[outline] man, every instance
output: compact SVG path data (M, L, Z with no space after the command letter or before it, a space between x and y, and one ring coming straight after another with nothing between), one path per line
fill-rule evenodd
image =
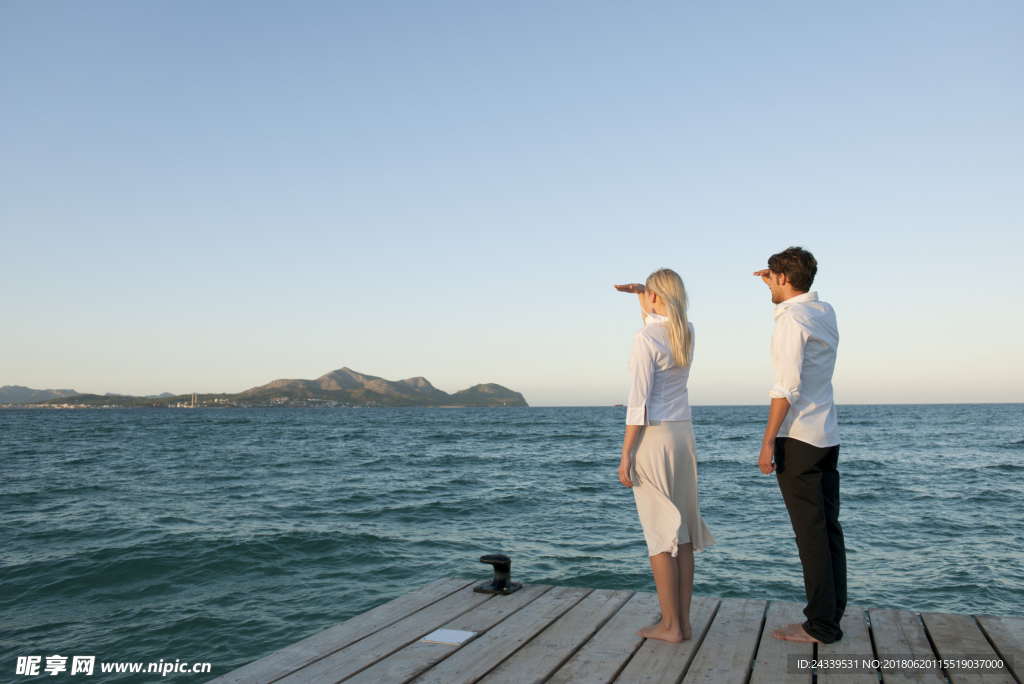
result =
M847 602L846 558L843 534L838 518L840 477L837 468L840 443L832 383L839 337L834 309L810 290L818 267L812 253L798 247L792 247L769 258L768 269L756 272L770 288L776 321L771 350L775 374L769 417L758 462L762 473L777 472L777 480L792 523L801 560L808 604L803 611L808 621L772 631L778 639L829 644L842 638L840 624Z

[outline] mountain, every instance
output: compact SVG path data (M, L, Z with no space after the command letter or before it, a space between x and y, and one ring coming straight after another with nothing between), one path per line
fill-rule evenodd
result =
M356 405L399 406L529 406L521 394L495 384L481 384L455 393L451 395L434 387L426 378L418 377L393 381L356 372L346 367L326 374L314 380L292 379L280 379L245 391L235 397L235 401L267 401L275 399L321 399Z
M521 394L494 383L487 383L474 386L456 393L453 397L456 401L456 405L527 405ZM523 403L512 403L519 400Z
M347 368L341 368L314 380L296 379L281 379L235 394L172 395L168 392L155 396L139 397L109 393L104 396L92 394L79 394L70 390L31 390L27 388L1 388L0 393L10 390L23 390L19 397L35 396L26 393L46 393L35 399L20 399L15 402L0 395L0 403L27 403L31 401L50 405L103 406L147 408L187 406L205 407L289 405L316 406L475 407L528 406L522 394L493 383L481 384L450 394L436 388L423 376L394 381L360 373ZM73 403L64 397L75 396Z
M80 394L74 390L68 389L54 390L50 389L42 390L33 389L22 386L4 386L0 388L0 404L21 404L39 402L50 399L75 396Z

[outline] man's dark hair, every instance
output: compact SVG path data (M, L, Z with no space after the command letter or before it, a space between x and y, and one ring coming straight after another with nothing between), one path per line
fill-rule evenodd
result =
M800 247L791 247L781 252L773 255L768 260L768 267L773 273L784 273L794 289L806 292L810 290L817 270L817 263L813 255L808 251Z

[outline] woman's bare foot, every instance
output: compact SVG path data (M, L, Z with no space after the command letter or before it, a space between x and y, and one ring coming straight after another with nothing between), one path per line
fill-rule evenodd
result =
M679 627L671 628L664 626L664 623L659 622L648 626L639 630L638 634L642 637L650 639L656 639L674 643L679 643L685 639Z
M684 641L688 640L692 638L692 627L688 624L681 627L681 632L682 640Z
M823 643L806 633L802 624L791 624L786 627L781 629L776 629L772 631L772 635L776 638L784 640L812 643Z

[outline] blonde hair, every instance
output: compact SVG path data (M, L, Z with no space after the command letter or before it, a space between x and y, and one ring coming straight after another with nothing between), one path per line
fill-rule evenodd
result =
M692 338L687 317L688 299L682 279L677 273L670 269L662 268L650 274L646 281L645 287L663 299L668 316L667 324L672 352L676 364L681 367L689 366L692 359Z

